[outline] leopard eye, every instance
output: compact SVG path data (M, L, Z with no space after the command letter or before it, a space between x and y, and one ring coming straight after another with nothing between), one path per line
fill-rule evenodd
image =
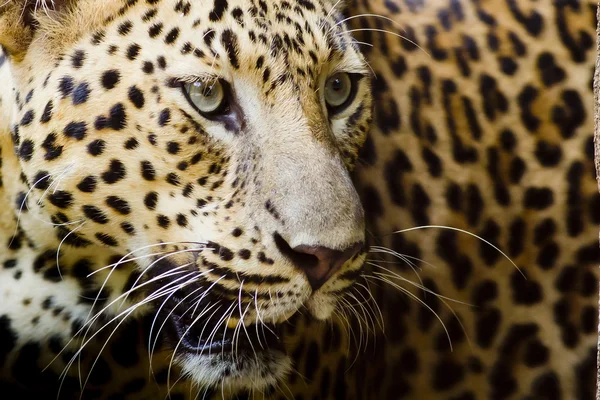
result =
M210 81L202 81L190 83L185 83L183 87L186 97L191 104L196 108L199 113L208 118L226 113L228 108L228 97L226 91L226 85L220 80L214 80Z
M355 81L349 73L336 73L327 79L324 90L325 101L330 114L338 113L348 106L352 101L355 94Z

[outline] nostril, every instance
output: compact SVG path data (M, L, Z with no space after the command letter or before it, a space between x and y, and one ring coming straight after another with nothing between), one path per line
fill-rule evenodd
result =
M316 255L299 252L295 251L278 233L274 233L274 239L275 243L279 251L290 259L297 266L304 265L308 267L315 267L319 263L319 259Z
M297 268L301 269L305 274L312 288L316 291L344 265L347 261L360 252L363 247L363 242L356 243L349 247L343 250L335 250L323 246L313 245L300 245L293 248L277 233L274 236L275 243L279 250L293 262Z

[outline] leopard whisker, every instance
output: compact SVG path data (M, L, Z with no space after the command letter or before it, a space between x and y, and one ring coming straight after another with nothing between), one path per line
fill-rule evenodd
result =
M226 331L228 323L235 309L235 303L232 303L224 312L220 319L217 322L209 334L207 338L209 345L208 355L210 356L212 351L212 343L218 331L220 324L225 322L225 331ZM204 347L199 354L202 354L204 351ZM222 347L221 355L223 356L223 349Z
M364 328L362 334L364 337L364 346L365 346L363 351L367 350L369 339L371 332L371 327L372 325L373 335L376 331L374 318L368 313L368 311L364 305L352 292L349 292L345 295L350 298L356 302L356 304L351 304L347 298L347 302L354 311L355 316L360 319L364 324Z
M255 309L257 317L257 322L255 322L256 335L260 346L263 350L265 348L262 343L260 339L259 330L259 324L261 325L263 337L264 338L266 343L266 334L264 330L265 325L260 314L260 307L258 303L258 286L255 291L254 299Z
M336 2L329 11L326 16L322 21L323 21L321 25L319 26L319 30L323 30L325 23L331 16L332 14L340 3L345 0L337 0Z
M87 318L89 319L91 313L97 302L100 295L104 289L113 272L114 272L117 267L128 255L124 255L108 273L98 292L98 294L91 307ZM167 254L162 256L156 260L152 262L149 266L144 269L138 278L138 279L142 277L147 271L157 263L170 256L178 254L178 252L170 252ZM91 326L90 326L84 335L84 340L88 333ZM126 294L125 299L128 298ZM187 263L186 267L189 265Z
M368 317L368 313L366 313L363 306L359 303L360 311L353 304L352 306L348 300L347 303L353 311L356 320L359 321L360 331L360 345L358 350L355 355L354 359L348 368L349 371L357 360L361 351L363 343L364 341L364 347L363 352L367 351L370 329ZM358 302L358 299L350 293L348 293L347 296ZM364 322L364 328L361 326Z
M513 260L494 244L478 235L463 229L458 228L449 226L439 225L422 225L424 226L419 226L405 229L393 232L392 234L400 234L422 229L443 229L455 231L469 235L478 239L495 249L497 251L512 264L521 275L527 280L526 275L522 271L513 261Z
M273 308L274 304L273 298L272 296L271 289L269 286L268 291L268 293L270 301L270 306L272 306Z
M380 327L383 336L385 337L385 323L383 313L376 299L374 298L372 289L371 288L371 282L363 278L364 282L364 284L361 283L357 281L356 284L359 286L363 287L366 291L371 299L372 300L373 308L377 310L377 312L379 315L380 319L379 319L381 324Z
M224 325L223 335L226 335L229 323L233 315L233 313L235 309L235 307L233 307ZM221 348L221 357L224 357L224 348ZM231 305L235 306L235 302ZM211 347L213 346L209 346L209 350ZM212 342L212 337L211 339L211 344ZM209 351L209 356L210 354L210 349Z
M181 343L186 334L188 333L198 320L198 318L190 324L186 330L181 336L177 344L173 350L169 363L167 374L167 392L169 395L172 388L170 382L172 366L174 361L174 358ZM218 321L215 325L215 329L212 329L215 333L220 323L225 320L225 315L230 309L233 310L236 304L232 304L225 312L224 314ZM208 338L209 342L209 347L211 346L212 342L210 334ZM209 354L210 356L210 349Z
M347 328L347 332L346 333L348 338L348 342L346 352L349 355L351 351L351 341L352 339L358 348L358 340L354 331L351 324L350 319L346 311L345 305L342 301L342 299L339 299L338 302L340 306L337 310L338 315L340 316L345 323Z
M165 254L169 254L169 252L155 252L157 253L152 253L145 255L131 258L123 260L122 261L106 265L106 266L96 269L90 273L86 276L88 278L93 276L100 272L105 270L110 269L117 267L122 263L127 263L135 261L143 260L143 259L155 256L161 256Z
M180 241L175 241L169 242L156 243L149 245L143 246L135 249L122 256L120 260L114 263L95 270L86 276L88 277L92 276L99 272L103 270L112 268L116 267L122 263L124 263L141 259L154 255L165 254L170 254L173 252L167 252L153 253L143 256L138 257L131 259L127 259L127 257L139 251L154 247L170 245L187 244L205 245L208 243L204 242ZM204 247L200 249L186 249L189 250L209 250L213 249Z
M220 301L218 301L207 307L205 307L194 323L198 320L204 315L210 311L213 307L217 306ZM172 387L176 385L179 381L185 377L185 375L181 374L177 380L176 379L170 387L168 387L168 393L169 394ZM199 339L200 340L203 332L206 327L206 323L201 332ZM218 307L210 316L209 319L218 311ZM168 383L170 379L170 378L170 373L167 381ZM169 372L170 372L171 362L169 365ZM185 335L185 333L180 340L181 341ZM166 398L170 398L167 394ZM198 355L198 352L196 352L196 355Z
M370 43L361 41L354 39L353 38L352 42L359 45L365 45L370 47L374 47L374 45Z
M385 274L377 272L373 272L378 276L387 279L394 278L402 280L422 290L425 294L428 293L432 294L435 296L447 307L457 320L464 333L468 343L472 349L472 344L469 336L463 324L458 315L448 302L452 302L472 307L478 307L472 304L460 301L444 296L433 291L423 286L418 285L410 280L403 279L395 274Z
M152 336L152 332L160 312L165 305L169 300L169 299L177 292L173 291L163 300L161 304L155 312L154 315L153 321L151 325L150 331L148 335L148 346L149 368L149 374L154 376L154 372L152 364L152 360L156 343L157 343L160 331L156 335L154 342L151 347ZM164 319L163 325L167 322L167 318Z
M294 395L292 391L289 387L284 381L280 381L280 382L275 383L275 386L281 390L278 390L278 392L284 396L286 400L294 400ZM281 385L285 386L286 391L284 392L282 392L281 387ZM292 397L288 397L288 393L290 396Z
M416 257L406 254L397 252L389 248L381 246L371 246L368 253L376 253L374 254L380 253L389 254L399 258L406 262L404 259L407 259L417 261L435 269L439 267L434 264L430 263L420 258ZM367 259L367 261L374 261L388 263L395 263L390 261L380 260L371 260ZM424 268L418 268L421 270Z
M60 396L60 391L65 380L69 370L75 361L76 359L80 358L81 353L86 345L98 334L107 326L111 323L117 319L122 315L127 313L128 309L108 322L99 329L86 341L82 341L80 348L71 358L67 364L64 368L60 376L61 380L60 386L58 391ZM81 379L81 371L79 363L78 368L80 380L80 386L83 390ZM61 352L65 350L66 346L61 351ZM83 329L81 327L80 331Z
M154 299L154 296L158 295L162 296L163 293L169 293L173 288L168 286L176 286L176 291L186 286L189 281L175 285L178 281L189 278L195 274L189 272L188 274L178 278L167 285L158 289L148 296L143 300L139 302L134 304L118 314L105 324L104 326L108 325L128 312L132 307L136 309ZM104 310L97 313L92 320L85 323L88 325L95 321L102 313ZM87 344L102 328L95 332L93 336L85 342ZM112 304L119 300L121 296L125 295L128 292L126 292L110 303ZM171 272L168 276L177 274L178 273L184 273L185 271L179 272ZM105 309L111 306L110 304L105 307ZM86 336L82 339L85 340ZM156 279L162 279L162 277Z
M236 331L237 331L244 316L242 312L242 296L244 280L242 280L240 284L240 287L238 293L238 309L240 317L238 321L234 330L233 335L234 346L232 346L232 354L235 347L235 354L237 358L238 347L238 345L237 347L238 342L236 338Z
M415 274L420 283L423 284L423 282L418 272L419 267L402 254L390 249L384 247L376 246L372 247L374 253L382 253L394 256L405 262L412 270ZM371 253L371 248L370 251Z
M351 305L346 298L340 298L341 301L345 307L346 310L351 313L351 317L349 317L349 322L352 318L358 325L358 337L355 336L355 343L358 349L358 354L362 348L363 340L365 329L363 326L363 322L362 318L355 309ZM350 353L350 346L347 351Z
M72 164L67 165L60 173L56 174L56 178L55 178L50 182L48 186L44 191L38 200L37 204L41 206L41 203L44 198L52 188L54 185L54 189L53 193L56 193L56 191L60 185L61 178L62 179L75 165L74 163L70 163Z
M166 255L162 256L146 268L144 270L137 278L132 286L136 286L140 279L142 279L143 275L155 264L165 258L175 255L188 253L192 252L192 253L204 251L206 249L183 249L185 250L181 250L170 252ZM123 298L123 304L127 298L126 296L124 300ZM191 263L186 265L191 265Z
M169 296L181 289L199 280L201 278L194 271L176 279L163 287L158 288L143 300L130 306L105 324L101 329L113 322L117 319L126 314L127 316L140 307L153 301L156 299L168 294ZM184 273L186 271L172 272L166 273L161 276L156 278L157 280L162 278L180 273ZM120 296L120 297L132 291L138 288L133 288ZM175 285L179 280L188 279L182 283ZM186 268L186 264L179 267L182 268ZM120 299L118 298L113 301L114 303Z
M113 330L109 335L105 342L100 349L97 356L89 369L88 375L83 385L82 392L83 396L83 390L87 384L91 376L93 370L99 360L102 353L108 344L111 339L118 329L127 319L130 315L140 307L154 300L156 298L150 298L139 303L132 307L128 308L129 312L120 320Z
M366 31L386 33L397 37L401 39L405 40L419 49L425 53L429 58L432 55L429 53L422 47L419 44L403 35L399 34L395 32L383 29L373 28L356 28L354 29L347 30L343 33L350 33Z
M98 294L91 307L87 318L89 319L90 316L94 308L96 303L97 303L98 297L103 290L106 285L112 274L118 266L131 252L124 256L111 268L103 282L98 292ZM151 267L157 262L158 262L163 258L159 258L148 266L140 275L141 276ZM84 336L84 340L86 335L87 337L87 331L85 335ZM164 257L168 256L168 254L165 256L161 256Z
M240 327L243 323L243 318L245 317L245 313L248 309L246 307L246 311L242 312L242 295L244 280L242 280L240 286L238 297L238 309L240 317L233 332L232 358L238 360L238 349L239 337Z
M375 331L375 322L373 318L367 311L365 304L368 303L368 299L366 299L362 301L358 299L354 293L350 292L346 294L348 295L347 296L352 298L356 303L351 305L352 307L356 309L356 306L360 307L361 311L365 317L364 321L367 329L367 333L371 331L371 329L366 319L368 317L369 321L370 321L373 328L372 328L374 333ZM353 291L357 289L353 288Z
M261 328L263 332L263 337L265 340L266 342L266 335L264 331L265 328L270 332L276 337L279 338L275 331L274 331L265 323L263 319L259 316L259 319L262 325Z
M369 304L369 308L370 307L373 314L377 313L380 316L377 318L377 322L382 332L385 330L384 318L381 309L377 303L371 292L370 288L368 287L368 281L364 281L367 285L367 286L357 281L355 285L359 286L365 289L371 299L366 298L362 292L356 288L354 288L365 300L365 304Z
M395 266L402 265L403 265L407 262L400 262L396 260L386 260L377 258L367 258L366 261L375 262L377 262L382 264L397 265ZM409 256L405 254L402 254L402 256L413 260L422 262L434 268L437 268L437 266L433 264L425 262L425 261L416 257ZM419 270L423 271L423 267L419 267Z
M168 299L162 305L157 311L154 319L150 329L149 338L149 347L151 353L153 354L156 345L161 331L165 325L168 319L173 313L177 307L176 305L166 316L158 330L155 337L154 343L150 347L150 342L156 319L160 311ZM215 284L219 281L225 277L223 275L212 284L206 289L204 291L200 298L196 302L196 307L200 302L210 291ZM203 276L213 271L212 269L199 274L199 276ZM186 296L186 297L180 301L184 301L188 296ZM198 289L204 289L203 287ZM196 292L195 290L192 294ZM149 358L152 359L152 357Z
M397 252L394 250L386 247L380 246L371 246L368 253L381 254L386 254L391 255L402 260L415 268L420 269L415 263L409 260L415 260L427 264L432 267L436 268L434 264L429 264L422 259Z
M201 339L208 324L206 323L205 323L200 333L199 337L199 341L201 341ZM222 301L218 300L214 303L207 309L209 310L213 307L218 305ZM202 312L197 319L194 320L194 323L205 314L206 307ZM209 317L208 320L210 320L219 309L218 307ZM199 353L199 349L196 350L196 354L197 356L201 353Z
M363 315L364 315L364 320L366 329L364 333L364 337L365 337L364 341L365 343L363 352L366 352L368 347L369 335L371 331L371 327L369 325L370 321L373 331L374 345L376 345L376 337L375 333L376 331L374 318L370 315L366 307L361 303L359 301L352 293L348 293L348 296L352 298L357 301ZM360 347L355 355L354 359L350 365L348 366L347 371L349 371L358 360L360 352ZM357 309L356 315L359 315Z
M191 310L193 309L191 316L191 318L195 318L194 315L198 308L200 304L202 299L208 294L209 290L203 287L199 287L182 299L179 302L175 307L175 308L189 297L193 295L200 290L205 290L201 294L197 295L194 299L190 300L190 303L194 303L188 307L182 314L178 316L180 319ZM211 270L207 271L201 274L203 275L209 272L213 272L212 268ZM167 315L170 316L171 312ZM219 278L220 279L223 277Z
M204 292L199 298L200 299L195 300L196 303L195 308L199 305L202 300L211 290L219 281L225 278L225 276L221 276L207 288ZM165 318L157 333L157 339L158 335L166 323L169 316L174 312L175 306L173 309ZM191 323L193 324L197 322L202 315L204 315L204 311ZM201 332L201 337L206 326L206 324ZM156 345L156 339L152 348ZM221 301L216 301L218 302L213 304L219 303ZM211 270L206 272L213 271ZM212 319L212 314L211 317Z
M88 376L83 384L82 391L82 395L83 397L83 392L91 376L93 370L99 360L102 353L106 347L113 336L121 325L126 321L128 317L140 307L153 301L158 298L159 298L170 292L165 292L167 293L155 294L153 297L152 295L140 302L130 307L124 311L125 315L121 319L109 335L105 342L100 349L94 361L89 369ZM196 280L192 279L183 284L186 285L193 283ZM106 324L98 330L103 329L111 323L112 321ZM174 289L175 291L180 289L181 287ZM82 351L84 346L82 346L81 349ZM120 316L124 314L122 313Z
M190 264L184 264L166 272L156 276L150 280L142 283L142 284L134 286L130 289L122 293L116 298L102 309L95 314L90 318L86 324L92 323L104 312L110 307L120 300L125 296L129 295L134 291L162 279L187 272L187 275L178 278L170 282L166 285L156 290L163 290L183 279L190 276L195 273L187 271L181 270L185 268Z
M56 264L59 275L61 280L63 280L63 278L62 274L60 270L60 265L59 261L60 255L60 250L63 244L69 236L85 225L86 221L84 221L78 226L71 230L60 242L56 252Z
M208 393L210 389L208 386L205 390L201 400L205 400L206 396Z
M384 277L393 278L397 279L410 284L413 286L418 288L427 293L429 293L441 299L445 299L445 300L469 306L475 306L475 305L447 297L435 292L428 288L423 285L420 285L407 279L396 273L386 268L376 264L369 262L368 264L372 266L377 267L389 273L385 274L380 272L373 271L373 273Z
M242 317L238 323L238 324L241 322L242 329L244 330L248 339L248 343L249 343L255 357L258 361L258 356L255 349L245 324L244 319L245 316L248 310L250 309L251 303L249 303L246 308ZM238 333L235 346L236 346L236 356L238 352L238 345L240 332L238 329Z
M340 307L336 307L333 313L334 318L340 319L339 320L339 322L343 325L344 331L345 334L348 339L350 339L350 330L349 323L343 314L342 313L343 309L340 305ZM333 334L333 326L335 322L333 322L329 324L332 332Z
M299 376L302 381L307 388L308 388L307 384L308 382L308 378L304 375L296 368L292 365L290 366L291 372L292 372Z
M86 340L88 334L93 324L100 316L107 309L112 305L120 300L122 297L127 295L131 292L151 283L156 280L159 280L167 276L170 276L186 272L184 271L180 272L174 269L151 280L131 289L124 293L123 293L97 313L83 325L79 331L73 336L73 339L80 334L81 331L88 326L82 338L82 344L80 347L79 355L87 343L102 330L105 328L103 327L96 331L89 340ZM187 275L178 278L171 282L167 285L158 289L153 293L155 294L161 291L166 292L170 290L169 286L172 286L181 280L187 278L194 274L188 273ZM108 322L105 326L111 323L126 313L132 307L129 307ZM140 303L134 304L136 310L140 306L146 304L146 300L151 299L152 295L150 295ZM176 269L181 269L186 267L186 265L182 265Z
M440 316L426 303L408 290L402 287L395 283L380 277L376 276L362 275L366 279L376 279L388 284L403 292L407 295L415 300L434 314L434 315L438 320L442 326L446 334L450 347L450 351L453 351L453 347L451 337L447 328Z
M382 15L369 13L362 13L364 14L359 14L345 18L333 25L327 33L331 32L334 28L339 26L343 24L348 21L359 18L371 17L385 20L395 25L400 29L406 32L406 29L396 21L391 18Z
M96 313L92 319L87 321L78 331L74 333L72 337L58 353L49 363L47 366L42 369L42 373L62 354L73 341L78 336L79 336L86 327L88 325L94 322L105 310L109 308L112 304L120 299L118 296L115 300L106 306L101 310L97 313ZM177 272L171 272L172 275L179 273ZM150 284L153 281L150 281L144 284ZM162 279L162 276L155 278L158 279ZM130 289L133 290L135 289Z

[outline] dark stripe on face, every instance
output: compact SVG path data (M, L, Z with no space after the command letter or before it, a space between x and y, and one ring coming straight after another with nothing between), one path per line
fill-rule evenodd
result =
M214 5L214 7L209 16L210 21L215 22L219 21L221 19L228 8L228 4L227 0L215 0Z
M222 44L227 52L229 60L231 64L235 69L239 69L239 61L237 56L238 50L238 42L237 35L228 29L223 32L221 39Z

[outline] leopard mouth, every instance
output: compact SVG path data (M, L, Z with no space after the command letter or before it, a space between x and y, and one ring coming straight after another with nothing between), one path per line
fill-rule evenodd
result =
M207 305L211 312L205 311L205 315L183 306L180 298L174 297L167 302L168 316L170 327L169 337L177 353L186 353L190 355L209 356L219 354L224 357L231 355L237 357L244 354L255 355L261 352L278 351L285 352L282 337L282 324L244 324L234 316L225 318L226 312L231 312L224 307Z
M186 285L171 293L156 309L154 332L160 334L164 344L178 355L189 358L212 358L219 356L220 361L234 364L242 356L257 359L262 355L271 357L276 353L285 357L282 330L282 321L247 322L243 323L241 316L246 314L243 310L250 310L248 303L238 305L238 299L233 299L225 293L210 290L211 282L199 280L196 285ZM149 278L162 275L164 271L173 270L176 266L166 260L160 260L149 274ZM148 290L152 293L174 285L168 278L156 280Z
M203 315L189 311L187 307L181 307L181 301L175 298L168 301L170 310L167 317L166 337L183 374L190 377L199 387L214 388L221 387L234 393L241 390L265 390L275 387L291 370L291 359L285 351L282 332L283 324L242 324L239 319L224 318L226 308L210 307L215 302L207 302L211 312Z
M170 315L170 322L172 326L172 335L177 341L176 347L178 353L182 352L195 355L234 354L238 356L245 353L252 354L267 351L285 351L282 339L282 324L261 324L243 325L238 319L234 326L225 325L221 315L215 316L206 320L195 316L190 312L181 314L176 311Z

